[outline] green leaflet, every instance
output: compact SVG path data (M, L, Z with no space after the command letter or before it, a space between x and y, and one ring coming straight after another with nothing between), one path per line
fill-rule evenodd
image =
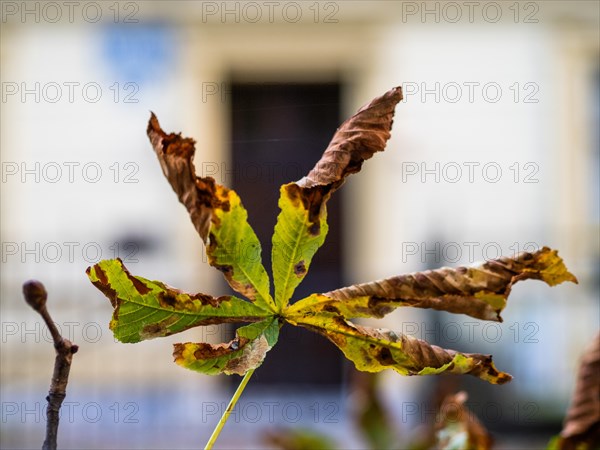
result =
M293 182L281 187L280 193L279 206L281 210L276 223L272 240L272 266L275 289L275 297L279 311L286 306L295 289L304 278L310 266L311 260L318 249L324 242L328 229L326 207L325 203L328 193L320 187L310 188L302 188Z
M296 318L315 313L326 312L338 314L344 318L349 319L361 317L383 317L384 313L391 312L387 307L379 316L379 312L369 307L369 297L365 296L350 298L344 301L331 298L323 294L313 294L298 301L286 308L286 317Z
M283 185L280 190L279 206L281 211L278 217L273 236L272 266L275 289L275 297L279 313L287 305L295 289L305 276L315 253L323 243L328 230L326 204L331 194L341 186L349 175L359 172L364 161L371 158L376 152L383 151L390 136L395 107L402 98L401 87L392 89L364 106L337 129L322 156L311 171L304 177L296 182Z
M163 131L156 116L152 114L147 129L147 133L165 176L182 204L186 207L195 228L205 244L209 263L221 271L232 288L260 306L275 311L275 305L270 294L269 279L261 260L261 247L257 237L247 220L247 212L242 205L239 196L232 190L217 184L212 177L197 177L193 160L195 153L195 141L190 138L184 138L179 134L172 133L168 134Z
M279 333L279 324L277 318L269 318L260 322L247 325L236 330L236 336L231 342L216 345L205 343L192 343L174 344L174 350L173 355L176 363L185 368L210 375L217 375L221 373L244 375L248 370L258 368L262 363L266 354L277 342Z
M196 326L232 322L256 322L270 315L270 313L247 301L231 296L213 297L203 294L188 294L168 286L161 282L153 281L131 275L120 259L102 261L86 270L91 282L109 298L114 308L110 328L120 342L133 343L148 339L171 335Z
M232 288L251 300L258 306L275 311L275 305L269 292L270 288L269 278L262 263L260 242L247 220L248 215L235 191L216 184L215 196L220 206L213 209L207 252L210 264L222 272Z
M494 384L502 384L511 380L511 375L496 370L491 356L476 354L465 354L431 345L424 341L387 330L364 327L350 323L334 312L309 313L305 316L286 317L290 323L302 326L325 336L341 350L347 358L353 362L358 370L369 372L377 372L387 369L392 369L403 375L427 375L444 373L469 374Z

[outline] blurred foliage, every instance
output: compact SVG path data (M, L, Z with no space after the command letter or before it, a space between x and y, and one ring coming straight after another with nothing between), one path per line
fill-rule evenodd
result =
M335 448L335 444L327 435L310 430L301 428L297 429L282 428L277 430L272 431L265 436L264 441L268 444L282 450L329 450Z

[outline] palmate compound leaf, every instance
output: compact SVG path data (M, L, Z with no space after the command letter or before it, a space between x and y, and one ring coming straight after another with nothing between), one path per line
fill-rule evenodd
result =
M255 233L247 221L248 214L235 191L218 184L210 177L197 177L193 160L195 149L195 140L173 133L167 134L162 130L156 117L153 113L148 124L147 132L164 174L181 202L187 209L193 224L205 244L209 263L221 271L232 288L263 308L275 312L275 305L270 293L269 279L261 259L261 245Z
M323 335L337 345L360 371L375 372L390 368L404 375L421 375L445 373L470 374L493 383L504 383L512 377L496 370L490 356L445 350L414 338L350 323L348 319L358 317L380 317L399 306L429 307L489 320L499 320L512 284L520 279L538 278L551 285L575 280L555 252L545 248L535 254L524 254L514 259L502 258L477 268L442 269L343 288L323 294L315 294L288 307L288 301L308 270L312 257L323 242L327 231L326 203L332 193L342 185L348 175L359 171L364 160L384 149L390 134L394 109L402 97L401 88L395 88L365 106L338 129L321 159L309 174L297 182L281 186L280 211L273 239L273 267L276 302L270 297L268 277L260 261L260 243L247 221L247 214L235 192L217 184L211 177L197 178L193 164L194 140L175 134L164 134L153 114L148 127L148 134L166 177L189 213L196 229L207 246L209 262L223 272L232 287L249 298L253 304L234 297L213 297L201 294L190 295L161 284L130 275L119 260L104 261L88 269L89 278L112 301L115 311L111 327L120 341L131 342L172 334L194 326L226 322L255 322L237 330L235 339L225 344L176 344L174 356L179 365L206 373L243 373L260 365L267 351L275 344L282 321L305 327Z
M203 294L188 294L159 282L131 275L120 259L102 261L86 270L91 282L109 298L114 309L110 327L117 339L125 343L135 343L144 340L172 335L196 326L237 322L258 322L270 317L270 313L247 301L231 296L214 297Z
M500 314L506 305L513 284L524 279L540 279L552 287L565 281L577 282L555 250L545 247L533 253L523 252L513 257L504 257L494 260L490 260L476 267L443 268L393 277L378 281L350 286L322 294L316 294L299 301L290 307L289 313L297 314L306 311L337 311L347 319L362 317L373 317L380 318L399 307L409 306L421 308L430 308L460 314L464 314L483 320L502 321Z
M296 182L281 186L279 204L281 211L277 219L272 242L272 267L276 301L279 311L285 308L295 289L303 279L309 269L312 258L325 239L328 229L326 204L331 194L343 184L347 176L360 170L363 162L372 157L374 153L384 150L393 122L394 108L402 98L401 87L396 87L359 109L359 111L339 127L321 158L307 176Z

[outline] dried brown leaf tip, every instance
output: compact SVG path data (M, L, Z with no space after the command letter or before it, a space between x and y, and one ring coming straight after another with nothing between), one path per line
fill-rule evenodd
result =
M308 188L318 185L324 186L332 185L332 190L336 190L344 181L347 176L360 171L363 162L372 157L374 153L384 150L387 142L390 138L395 106L403 99L401 87L396 87L362 107L359 111L343 123L337 130L322 157L311 171L303 178L296 183L301 187Z
M247 220L247 212L244 208L239 197L234 191L216 183L212 177L196 177L193 161L195 150L195 141L190 138L184 138L179 134L172 133L167 135L161 128L156 116L152 113L148 126L147 132L164 174L182 204L186 207L195 228L204 242L209 264L221 271L232 288L257 304L271 309L275 308L269 292L269 278L261 262L261 247L257 237ZM240 257L241 254L253 257Z
M476 267L443 268L398 276L378 281L350 286L322 294L327 297L342 302L351 315L360 316L366 314L380 318L397 307L408 306L433 309L468 315L483 320L502 321L500 314L504 308L513 285L517 282L528 279L542 280L551 286L567 281L577 283L576 277L570 273L556 251L545 247L533 253L523 252L513 257L504 257L488 261Z
M147 133L165 176L181 202L186 208L197 231L205 243L207 241L213 207L218 201L216 195L216 184L213 178L209 177L201 178L196 176L195 167L193 163L193 159L195 152L195 141L190 138L183 138L180 133L173 133L167 134L162 130L156 116L152 113L147 129Z

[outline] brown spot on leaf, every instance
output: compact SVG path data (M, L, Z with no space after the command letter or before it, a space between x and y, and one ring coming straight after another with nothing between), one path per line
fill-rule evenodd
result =
M165 308L173 308L176 306L177 302L177 298L175 294L169 291L165 291L163 292L159 292L158 296L157 297L160 305Z
M297 264L294 265L294 272L296 276L301 277L305 275L307 271L304 260L302 260L297 263Z
M150 139L152 144L155 149L160 149L162 153L187 158L193 156L195 140L188 138L182 138L180 133L173 133L167 134L162 130L155 114L151 112L151 117L148 124L147 130L147 134Z
M297 207L301 201L303 206L303 207L308 213L309 231L312 235L318 235L320 231L320 221L322 209L324 208L324 203L328 200L331 189L330 185L326 186L302 187L298 186L296 183L292 183L286 186L286 192L291 203Z
M497 383L500 384L504 384L511 381L512 380L512 376L509 374L504 372L500 372L497 376Z
M379 318L383 317L395 309L393 306L390 306L390 299L375 296L371 296L368 301L368 312L372 314L375 317Z
M301 188L301 198L305 208L308 212L308 219L311 224L318 224L320 221L321 213L325 206L324 205L329 198L332 185L327 185L325 186L317 186L309 188Z
M211 208L215 207L216 197L216 184L214 179L210 177L201 178L197 176L195 182L197 189L198 201L204 205Z
M473 368L469 373L480 378L491 382L495 384L504 384L511 381L512 377L510 374L498 371L493 364L493 359L491 355L474 354L468 353L465 355L475 360L475 364Z
M194 353L194 357L198 360L204 360L208 359L215 358L225 355L231 352L228 344L221 344L215 345L204 343L200 343Z
M229 201L224 201L219 204L220 209L221 209L225 212L229 212L231 208L230 203Z
M92 284L102 292L109 300L111 304L114 309L113 315L113 319L117 320L121 301L115 289L113 289L109 283L108 277L104 271L99 264L95 264L93 268L98 279L97 281L93 281ZM89 277L91 270L91 266L86 271Z
M198 348L194 351L194 357L199 360L203 360L217 358L239 350L245 346L250 341L246 338L242 337L237 337L229 342L216 345L205 343L197 344Z
M151 339L151 338L168 336L173 333L168 330L168 327L174 323L178 320L176 316L171 316L157 323L148 324L143 327L140 333L140 337L143 339Z
M230 297L225 296L221 296L217 298L207 295L200 293L196 294L195 294L190 298L193 300L198 300L200 301L202 305L209 305L217 308L222 301L226 301L230 299Z
M380 351L375 354L376 359L380 362L379 363L385 366L394 365L395 361L392 356L391 352L387 347L383 347Z
M341 314L338 308L328 303L323 307L323 311L324 311L336 314Z
M523 252L520 259L524 262L532 261L535 259L533 254L532 254L528 252Z
M205 294L199 293L192 295L185 294L180 291L170 288L166 288L167 290L158 293L157 297L160 305L165 308L169 308L179 310L191 310L195 309L194 300L199 300L202 305L209 305L217 308L222 301L226 301L231 297L223 296L216 298Z
M167 136L163 138L163 150L166 155L171 155L183 158L188 158L192 157L195 151L195 143L194 139L188 138L182 138L180 133L172 133Z
M161 336L164 334L160 333L165 330L163 329L165 328L161 327L159 323L153 323L155 324L150 324L143 327L142 330L141 334L145 336Z
M137 290L140 295L144 295L152 291L151 290L151 289L140 280L134 276L130 274L130 273L123 265L124 271L125 273L128 278L133 284L134 288Z
M308 231L311 236L318 236L320 233L320 223L318 222L314 222L308 229Z
M104 271L100 266L101 265L97 264L94 267L98 280L104 285L108 285L108 279L105 272Z
M233 272L233 267L230 265L222 265L214 264L213 266L218 270L224 274L224 276L228 277L228 278L232 276Z
M351 329L352 327L340 316L335 315L330 318L332 326L330 331L320 327L315 327L308 325L302 324L301 326L314 331L324 336L340 348L345 348L347 344L347 340L346 336L343 332L349 332L349 336L353 334Z
M297 184L293 183L292 184L285 186L285 190L290 201L294 206L298 206L301 201L300 187Z
M183 352L185 348L185 344L181 343L177 343L173 345L173 353L174 361L182 360L183 358Z

